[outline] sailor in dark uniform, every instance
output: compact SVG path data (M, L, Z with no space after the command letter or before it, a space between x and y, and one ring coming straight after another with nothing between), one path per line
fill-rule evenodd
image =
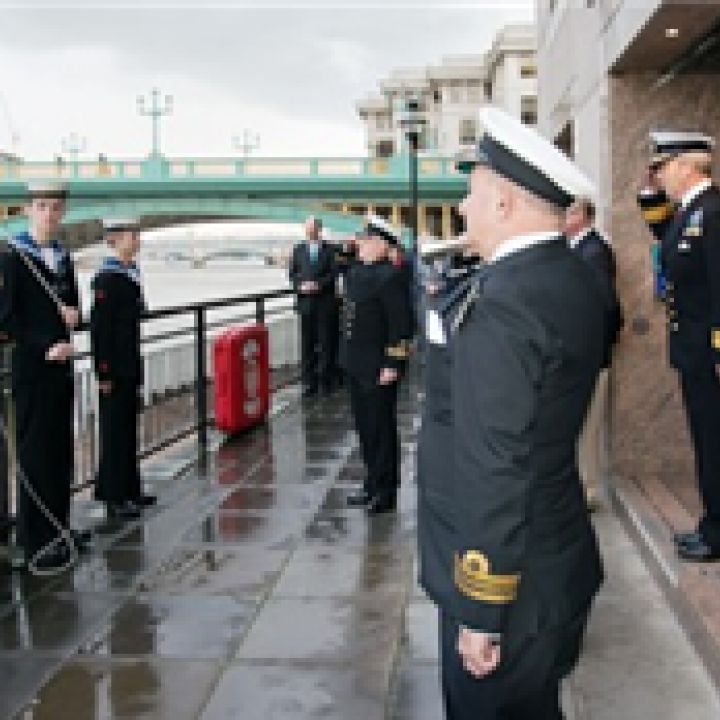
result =
M109 518L132 519L139 516L141 508L155 503L155 496L143 494L138 460L137 423L138 394L143 382L143 368L141 352L141 320L145 307L140 272L134 261L140 246L140 227L137 219L111 219L104 222L106 240L113 253L104 259L92 282L93 300L91 315L91 343L94 367L98 383L100 418L100 454L95 497L106 503Z
M661 243L661 263L666 282L665 298L669 336L669 361L678 373L695 455L697 476L703 512L695 531L677 533L675 539L679 556L689 561L711 561L720 559L720 400L720 192L711 179L713 139L700 133L657 132L652 134L653 160L658 182L641 193L640 205L651 229Z
M12 238L1 258L0 273L0 326L15 344L12 363L12 385L16 411L17 459L24 481L18 481L17 539L24 552L25 561L38 570L51 570L66 565L70 559L70 545L62 532L68 528L74 452L73 419L73 400L74 396L71 333L80 320L78 288L72 258L56 240L65 210L66 188L56 183L30 186L27 213L30 229ZM75 535L76 545L84 545L88 536ZM26 488L26 481L38 497L33 498Z
M370 216L366 222L366 232L358 241L358 260L347 273L341 332L340 359L349 387L353 415L359 438L361 454L367 473L363 489L347 498L350 505L364 505L371 514L394 510L400 481L400 452L397 422L397 400L398 384L408 356L411 327L411 311L407 286L400 271L387 260L388 246L397 244L399 240L393 228L380 217Z
M449 302L445 313L427 326L428 342L448 347L447 376L433 381L443 389L431 397L449 399L426 410L418 455L420 582L440 608L443 689L447 717L453 720L560 720L559 682L576 663L591 603L603 579L597 542L584 500L576 462L576 442L602 360L606 317L603 296L586 263L571 251L561 233L562 211L578 195L593 194L592 185L563 154L532 130L497 108L480 111L481 140L463 167L470 171L470 190L460 209L467 222L468 241L486 262Z

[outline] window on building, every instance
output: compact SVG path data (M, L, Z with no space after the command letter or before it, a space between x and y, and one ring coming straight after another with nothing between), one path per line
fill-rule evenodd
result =
M487 101L491 101L493 97L493 86L491 81L484 81L484 96Z
M555 138L554 143L557 147L572 159L573 159L575 154L574 151L575 140L574 123L571 121L566 124Z
M375 147L375 155L380 158L391 157L394 153L394 145L393 141L389 140L382 140L378 141Z
M379 113L376 117L376 126L377 130L381 131L390 130L392 126L391 125L391 119L389 114L385 113Z
M433 91L433 102L436 106L437 105L441 104L442 100L442 94L440 89L436 87Z
M531 79L537 77L537 68L535 63L529 62L524 62L521 66L520 71L520 75L522 79Z
M538 115L537 100L537 96L523 96L521 99L521 121L525 124L532 126L537 125Z
M450 81L448 89L448 98L450 103L458 103L462 102L463 98L463 94L461 84L459 81Z
M477 136L477 126L476 119L473 117L461 118L460 126L459 141L461 145L472 145L475 143Z
M480 80L469 80L468 83L468 94L467 98L468 102L473 103L481 103L483 100L483 88L482 84Z

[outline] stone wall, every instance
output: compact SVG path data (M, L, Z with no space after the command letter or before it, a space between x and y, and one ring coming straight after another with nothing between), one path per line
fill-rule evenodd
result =
M666 358L664 309L652 299L652 279L649 249L652 239L638 211L635 198L648 158L648 131L661 128L701 130L720 137L720 74L683 75L659 88L653 74L634 74L610 78L609 98L611 182L611 203L607 222L618 257L620 291L626 314L626 326L615 363L610 443L612 470L625 480L649 479L662 482L683 499L686 507L696 507L697 501L693 492L676 480L694 473L688 436L675 373L668 368Z

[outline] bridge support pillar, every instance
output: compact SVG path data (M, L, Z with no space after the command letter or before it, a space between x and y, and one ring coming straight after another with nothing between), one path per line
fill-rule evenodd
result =
M447 204L442 204L442 238L446 240L452 238L452 221L451 206Z
M375 205L371 203L370 202L367 206L367 214L370 215L374 215L375 213Z
M400 228L402 223L401 218L401 210L399 205L393 203L391 213L391 224L396 228Z
M418 235L423 236L428 234L427 211L427 206L424 204L419 204L418 209Z
M350 204L346 203L343 203L341 207L341 212L346 215L351 213L350 212Z

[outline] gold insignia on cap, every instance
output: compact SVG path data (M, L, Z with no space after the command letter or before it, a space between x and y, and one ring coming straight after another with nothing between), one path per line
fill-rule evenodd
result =
M672 216L674 211L673 206L669 203L665 203L652 207L647 207L642 209L643 216L646 222L653 224L663 222Z
M463 594L474 600L500 604L507 604L516 600L518 587L520 580L520 574L491 574L490 569L490 563L488 559L482 552L475 550L468 550L461 557L458 553L455 557L454 577L456 586Z

